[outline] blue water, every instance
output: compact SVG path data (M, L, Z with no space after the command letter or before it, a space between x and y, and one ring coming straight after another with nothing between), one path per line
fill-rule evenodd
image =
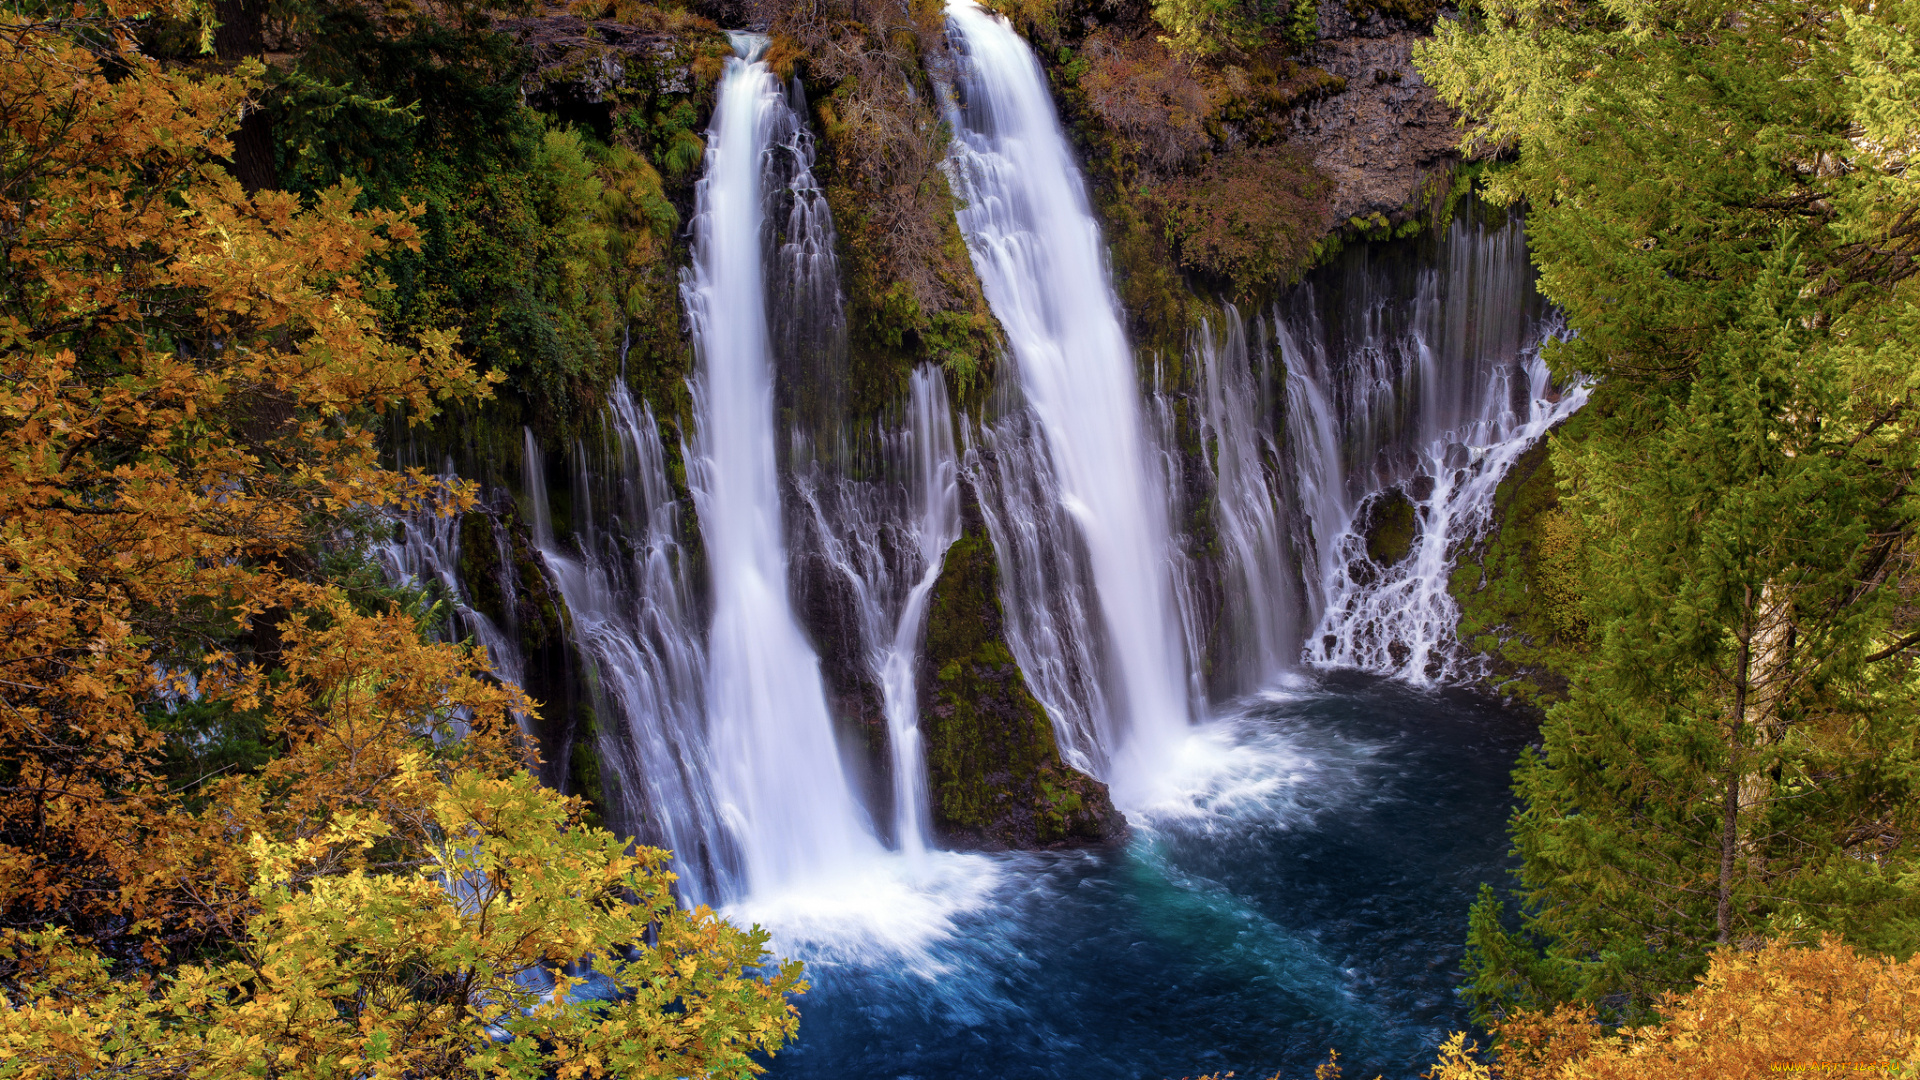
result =
M767 923L779 949L807 960L812 989L800 999L801 1037L771 1062L770 1076L784 1080L1019 1078L1061 1080L1181 1077L1231 1069L1243 1076L1305 1076L1336 1047L1350 1077L1413 1077L1431 1064L1433 1045L1468 1022L1456 989L1468 908L1479 882L1504 879L1510 766L1533 731L1527 719L1473 698L1425 693L1357 676L1329 676L1241 703L1234 716L1197 730L1158 800L1129 814L1135 836L1125 848L1052 854L934 855L924 865L877 867L868 879L814 896L771 900L730 914Z

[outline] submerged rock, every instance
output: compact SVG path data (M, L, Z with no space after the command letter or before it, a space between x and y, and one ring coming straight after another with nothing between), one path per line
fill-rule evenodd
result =
M997 560L977 503L968 491L964 498L962 537L949 549L929 602L928 629L918 681L934 830L943 843L960 848L1030 849L1114 842L1125 835L1125 824L1103 783L1063 763L1049 716L1031 692L1006 642Z

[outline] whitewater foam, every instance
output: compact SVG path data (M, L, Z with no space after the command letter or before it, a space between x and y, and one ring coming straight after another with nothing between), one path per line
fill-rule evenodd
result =
M953 940L964 916L992 908L1003 869L996 859L980 854L934 851L915 856L891 853L825 874L797 879L777 888L762 890L720 911L735 924L758 924L772 932L774 954L802 959L809 965L892 965L929 979L953 969L939 947Z

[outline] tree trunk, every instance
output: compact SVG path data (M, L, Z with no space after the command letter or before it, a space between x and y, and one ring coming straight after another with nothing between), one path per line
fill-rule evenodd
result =
M248 104L244 109L239 127L233 134L234 153L229 165L230 170L248 192L277 187L277 172L274 161L271 126L267 115ZM230 67L249 57L261 57L264 53L264 30L265 0L223 0L215 5L215 15L219 22L214 35L215 53L221 63Z
M1723 819L1717 912L1718 943L1730 944L1731 930L1731 893L1739 842L1738 827L1741 805L1741 791L1744 781L1741 757L1741 738L1745 724L1751 656L1751 627L1742 628L1734 689L1734 700L1728 735L1728 756L1723 803Z

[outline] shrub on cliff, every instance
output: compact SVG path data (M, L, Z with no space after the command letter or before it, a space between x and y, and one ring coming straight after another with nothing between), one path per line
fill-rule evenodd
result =
M1089 37L1080 50L1086 68L1078 81L1094 114L1119 136L1129 142L1131 151L1161 169L1176 167L1212 143L1204 125L1215 106L1192 66L1176 58L1161 42L1145 39L1129 41L1105 31Z
M1058 59L1051 71L1068 119L1085 150L1085 164L1114 255L1116 283L1141 344L1178 353L1186 330L1186 298L1192 294L1175 265L1199 274L1203 288L1249 301L1292 280L1325 249L1319 242L1334 225L1326 204L1333 186L1305 153L1284 143L1295 105L1344 87L1344 81L1292 58L1297 49L1270 27L1249 33L1232 47L1197 53L1122 17L1112 24L1096 27L1073 45L1040 49L1043 59ZM1065 43L1070 19L1054 37Z
M1195 175L1177 177L1155 186L1152 194L1163 211L1167 236L1184 267L1231 282L1243 293L1254 293L1276 284L1282 284L1306 264L1333 223L1327 198L1332 184L1296 149L1282 144L1224 155Z

